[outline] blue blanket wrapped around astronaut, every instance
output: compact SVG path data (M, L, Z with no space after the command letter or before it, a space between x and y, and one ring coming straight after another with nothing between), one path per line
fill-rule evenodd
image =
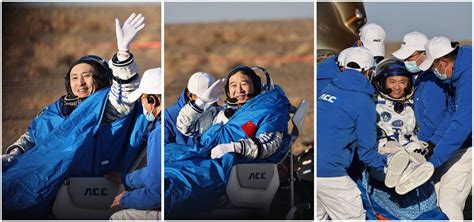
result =
M165 144L165 213L168 218L189 218L198 215L204 215L214 209L220 195L224 192L232 166L238 163L253 162L269 162L276 163L282 160L288 152L290 139L288 132L288 125L290 104L281 88L277 86L274 89L256 96L239 109L229 120L226 124L215 124L201 136L200 142L192 147L183 145L173 144ZM210 150L218 144L234 142L248 137L241 127L250 121L257 127L255 137L265 132L285 132L282 145L277 152L267 158L255 160L237 157L231 152L218 159L210 159Z
M380 220L384 219L393 220L448 220L447 216L436 206L436 195L433 182L430 181L424 184L412 191L404 195L398 195L393 188L387 188L384 183L368 176L368 175L365 171L361 180L357 181L358 186L361 191L361 196L363 201L364 207L367 211L367 220Z
M105 109L110 88L106 88L95 93L82 102L67 118L49 118L60 114L57 104L53 104L40 114L33 122L30 131L36 134L35 146L30 150L19 156L14 164L3 172L2 185L3 218L22 218L41 219L50 216L51 206L59 188L65 179L69 176L80 176L84 177L101 176L110 171L119 171L125 173L137 157L142 140L142 136L146 129L147 121L141 113L140 105L136 106L133 112L122 118L108 124L101 124L102 117Z

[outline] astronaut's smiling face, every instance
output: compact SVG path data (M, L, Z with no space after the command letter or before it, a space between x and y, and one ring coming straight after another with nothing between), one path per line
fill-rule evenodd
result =
M248 102L246 101L250 99L247 94L251 94L254 93L254 88L253 83L251 79L248 75L243 74L240 72L235 73L237 74L232 75L229 79L229 94L231 98L235 98L236 99L238 103L243 103Z
M408 77L404 76L390 76L386 78L386 82L385 84L387 89L390 89L390 97L395 98L393 99L398 99L404 96L405 92L404 90L406 89L410 80Z
M98 84L93 77L95 71L94 67L85 63L81 63L76 65L71 69L70 74L70 84L73 94L79 98L84 98L90 95L98 88Z

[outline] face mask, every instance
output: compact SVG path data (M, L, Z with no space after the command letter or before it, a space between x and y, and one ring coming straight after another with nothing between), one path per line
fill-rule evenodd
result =
M447 76L444 72L443 74L439 72L437 68L435 68L434 67L433 72L438 78L442 80L446 80L447 78Z
M442 80L446 80L447 78L446 71L448 67L446 66L444 73L440 73L438 70L438 68L440 64L439 63L437 67L432 69L432 70L435 75L436 76L440 79Z
M421 71L421 70L417 65L416 61L405 61L404 63L407 70L408 71L411 73L417 73Z
M147 121L151 122L155 120L155 116L153 114L154 108L148 113L147 114L147 110L146 110L144 105L142 103L143 113L144 115L147 120Z

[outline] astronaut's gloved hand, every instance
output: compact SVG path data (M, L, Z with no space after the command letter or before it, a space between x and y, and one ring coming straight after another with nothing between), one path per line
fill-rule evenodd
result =
M195 106L196 104L199 108L203 108L207 106L206 105L214 103L218 101L224 95L225 91L225 79L220 79L216 81L195 101Z
M7 154L3 154L2 157L2 169L4 170L11 166L16 160L17 156L18 156L22 153L20 149L18 148L14 148L11 152Z
M211 158L213 159L220 158L224 155L231 152L241 153L242 147L241 149L241 145L238 141L237 143L231 142L232 143L224 144L220 144L211 149Z
M130 49L130 45L133 40L136 36L139 31L145 26L144 22L144 18L142 14L138 14L132 13L124 23L122 27L119 21L117 18L115 19L116 31L117 42L118 50L121 51L128 52Z

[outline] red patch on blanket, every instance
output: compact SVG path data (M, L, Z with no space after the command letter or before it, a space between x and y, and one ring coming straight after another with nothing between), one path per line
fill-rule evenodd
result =
M255 124L250 120L248 121L241 126L241 129L244 131L248 138L250 138L254 137L257 130L257 128Z

